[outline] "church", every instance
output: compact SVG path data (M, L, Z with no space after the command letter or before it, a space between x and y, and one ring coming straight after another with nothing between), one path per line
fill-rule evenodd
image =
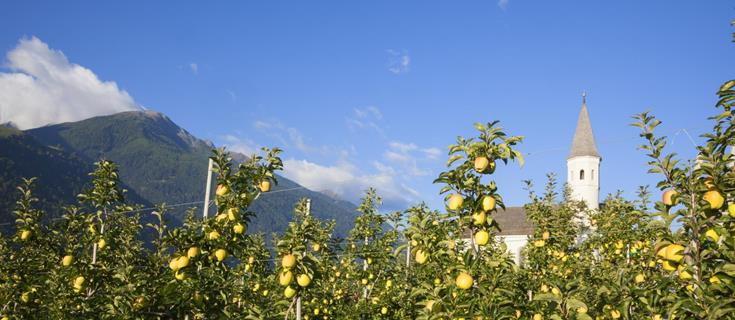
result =
M601 157L597 150L586 103L586 94L582 94L582 108L580 110L570 152L567 159L567 182L571 190L573 199L583 200L589 209L599 209L599 201L600 181L599 177ZM493 216L500 226L501 230L496 237L505 243L509 251L514 257L515 262L519 264L521 251L528 241L528 236L533 234L534 227L527 219L524 207L507 207L506 210L499 209Z

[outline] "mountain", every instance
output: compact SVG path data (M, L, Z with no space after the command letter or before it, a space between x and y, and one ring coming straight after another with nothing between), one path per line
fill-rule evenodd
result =
M17 188L21 183L23 177L37 177L34 195L39 198L38 207L47 212L46 219L57 217L63 212L61 206L76 203L76 195L89 184L88 173L94 168L91 164L73 155L56 148L44 145L26 133L6 125L0 125L0 226L6 227L15 220L12 214L15 202L20 196ZM133 201L145 205L151 204L134 192L129 190L127 197ZM10 228L0 228L0 230L6 231Z
M52 196L51 204L73 203L74 197L88 180L87 174L92 168L92 163L102 158L114 161L119 167L121 180L130 190L129 194L145 205L163 203L176 204L203 200L206 178L207 164L213 145L192 135L161 113L149 111L133 111L87 119L83 121L46 126L21 132L8 127L5 131L14 130L5 137L0 134L0 166L4 175L11 173L16 176L39 176L39 188L48 188L39 197ZM354 204L317 192L311 191L281 176L277 176L278 186L255 201L251 209L257 214L250 227L250 231L267 233L284 231L292 217L293 207L297 200L303 197L312 198L312 213L319 218L336 220L337 225L335 234L345 236L351 227L356 215ZM4 176L0 184L0 221L6 220L17 195L12 194L12 201L8 199L18 180L7 180ZM174 225L182 219L186 205L172 212ZM4 144L15 145L16 151L4 148ZM244 155L234 154L234 159L244 159ZM34 156L40 153L47 156Z

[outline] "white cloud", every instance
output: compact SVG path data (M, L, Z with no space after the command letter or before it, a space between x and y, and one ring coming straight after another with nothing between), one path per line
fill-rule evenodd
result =
M398 50L389 49L385 51L389 54L388 69L392 74L400 74L408 72L410 67L411 59L406 50L396 51Z
M253 122L253 127L257 130L273 139L278 141L283 148L294 148L306 154L333 155L341 155L348 151L328 146L313 146L310 142L297 128L287 126L277 120L257 120Z
M374 187L383 198L385 209L404 209L419 200L419 193L415 190L396 180L394 173L391 168L375 162L378 172L373 174L365 174L360 172L357 167L347 162L342 162L333 166L323 166L306 160L286 159L284 163L284 176L311 190L320 191L330 191L342 198L355 203L359 203L360 198L364 195L364 191L370 187Z
M421 150L425 155L428 159L437 159L441 154L441 150L438 148L432 147L430 148L425 148Z
M429 170L424 169L419 166L419 162L423 163L427 160L433 160L437 158L440 153L439 149L434 147L428 148L422 148L414 143L407 143L396 141L391 141L388 145L389 148L383 153L383 157L389 162L393 163L400 168L399 172L403 176L407 178L418 176L424 176L430 174Z
M35 37L21 39L16 47L7 53L5 67L10 72L0 72L0 123L11 121L21 129L28 129L50 124L77 121L96 116L107 115L124 111L141 110L141 108L128 93L120 89L114 81L101 81L90 69L71 63L61 51L50 49L47 44Z
M223 144L230 150L236 152L249 156L260 152L261 147L251 140L238 137L230 134L222 136Z
M354 108L352 116L346 118L346 123L348 128L352 131L356 131L360 129L370 129L374 130L379 134L384 137L385 137L384 131L378 123L383 117L383 115L379 108L373 106L369 106L364 108Z
M498 0L498 1L497 5L503 10L505 10L507 7L509 3L509 0Z
M198 64L196 63L191 63L190 62L189 67L192 73L197 74L198 74Z

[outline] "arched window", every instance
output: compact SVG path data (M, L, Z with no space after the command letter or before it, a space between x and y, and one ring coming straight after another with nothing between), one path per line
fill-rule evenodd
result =
M580 170L579 178L580 180L584 180L584 170Z

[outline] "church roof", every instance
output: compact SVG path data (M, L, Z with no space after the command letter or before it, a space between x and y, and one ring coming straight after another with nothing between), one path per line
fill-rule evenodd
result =
M569 158L580 156L594 156L599 158L600 156L596 148L595 141L590 121L585 99L585 95L583 95L583 101L578 120L576 129L573 140L571 152L568 157Z
M504 210L498 207L498 210L490 215L496 221L500 227L501 231L496 234L502 236L517 235L529 235L533 234L534 228L533 224L527 219L524 207L508 207ZM464 237L470 237L469 228L465 233Z

